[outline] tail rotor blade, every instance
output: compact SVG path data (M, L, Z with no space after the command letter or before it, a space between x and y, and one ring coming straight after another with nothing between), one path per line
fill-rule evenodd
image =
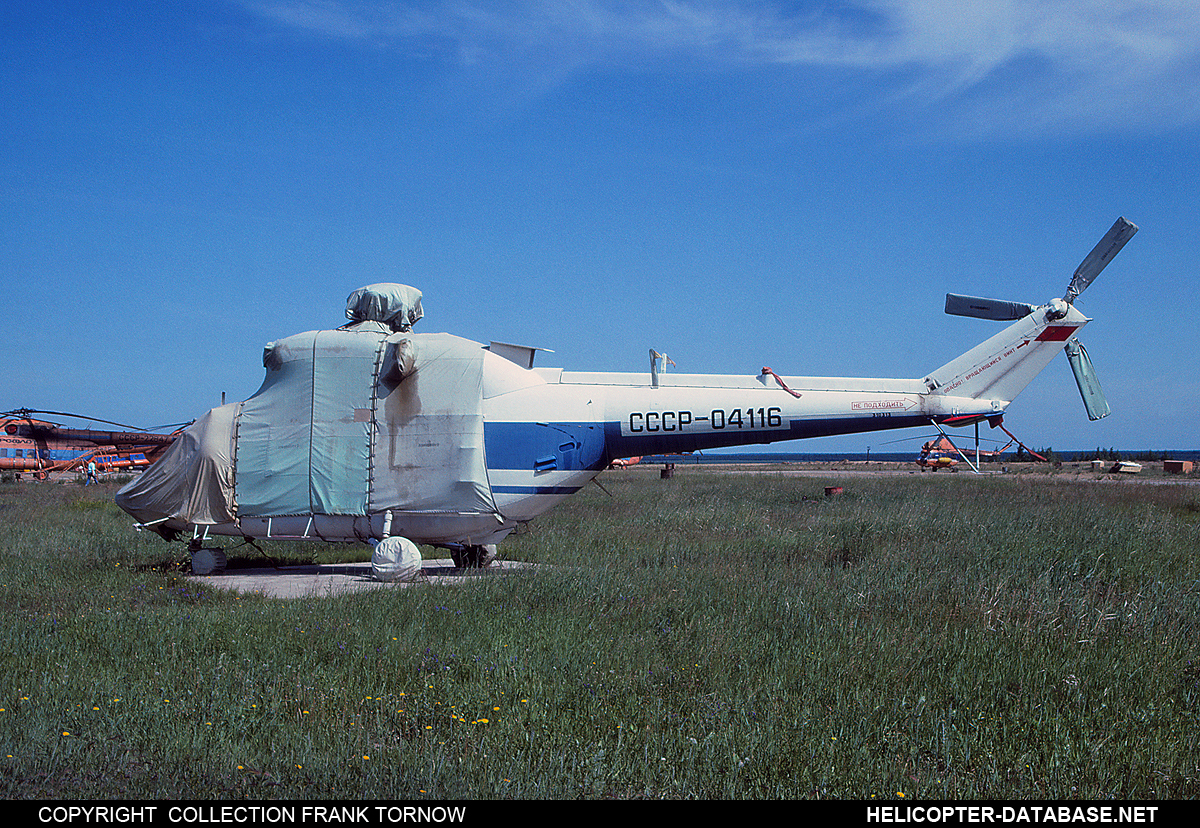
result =
M1083 292L1137 231L1138 227L1121 216L1076 269L1064 298L1065 302L1072 303Z
M1094 421L1109 415L1110 409L1103 392L1087 352L1077 338L1072 337L1064 347L1074 375L1089 418Z
M1020 319L1032 312L1033 306L1023 303L953 294L946 294L945 313L950 314L999 321L1012 321Z

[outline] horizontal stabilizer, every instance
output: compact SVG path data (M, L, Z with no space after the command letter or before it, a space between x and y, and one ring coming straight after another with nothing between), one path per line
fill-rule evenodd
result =
M1110 409L1103 392L1087 352L1077 338L1072 337L1064 347L1083 400L1089 419L1094 421L1109 415Z
M999 321L1012 321L1020 319L1032 312L1033 306L1022 303L953 294L946 294L945 313L950 314Z

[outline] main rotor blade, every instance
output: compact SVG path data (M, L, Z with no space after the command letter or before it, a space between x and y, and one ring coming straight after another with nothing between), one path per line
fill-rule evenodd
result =
M114 422L87 416L64 412L26 409L20 409L12 411L0 413L0 416L13 416L23 419L29 419L31 415L38 414L65 417L90 421L114 426L133 431L150 431L148 429Z
M1033 308L1029 304L954 294L946 294L945 313L950 314L999 321L1013 321L1022 318L1032 312Z
M1074 273L1064 298L1065 302L1072 303L1082 293L1137 231L1137 226L1120 217L1100 241L1081 263Z
M1103 392L1087 352L1077 338L1072 337L1064 347L1090 420L1097 420L1109 415L1110 409Z

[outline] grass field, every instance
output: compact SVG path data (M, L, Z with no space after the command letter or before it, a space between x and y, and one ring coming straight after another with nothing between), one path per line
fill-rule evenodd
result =
M26 483L0 484L0 627L5 647L0 686L0 793L6 798L955 798L1175 798L1200 796L1200 486L941 474L819 479L773 474L738 475L690 468L665 481L652 468L608 473L592 486L505 543L506 556L548 565L530 574L478 578L454 588L420 586L293 602L238 596L183 576L180 547L134 531L105 488ZM276 560L365 559L366 548L275 545L267 551ZM231 565L262 561L259 551L230 544ZM845 492L827 499L823 487L836 484Z

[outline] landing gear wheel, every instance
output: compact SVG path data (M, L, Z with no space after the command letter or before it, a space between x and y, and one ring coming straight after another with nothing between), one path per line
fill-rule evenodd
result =
M488 545L471 545L451 549L451 556L456 568L485 568L493 562L497 556L496 544Z
M191 551L191 569L193 575L216 575L221 574L226 570L227 560L224 550L213 548L201 548Z

